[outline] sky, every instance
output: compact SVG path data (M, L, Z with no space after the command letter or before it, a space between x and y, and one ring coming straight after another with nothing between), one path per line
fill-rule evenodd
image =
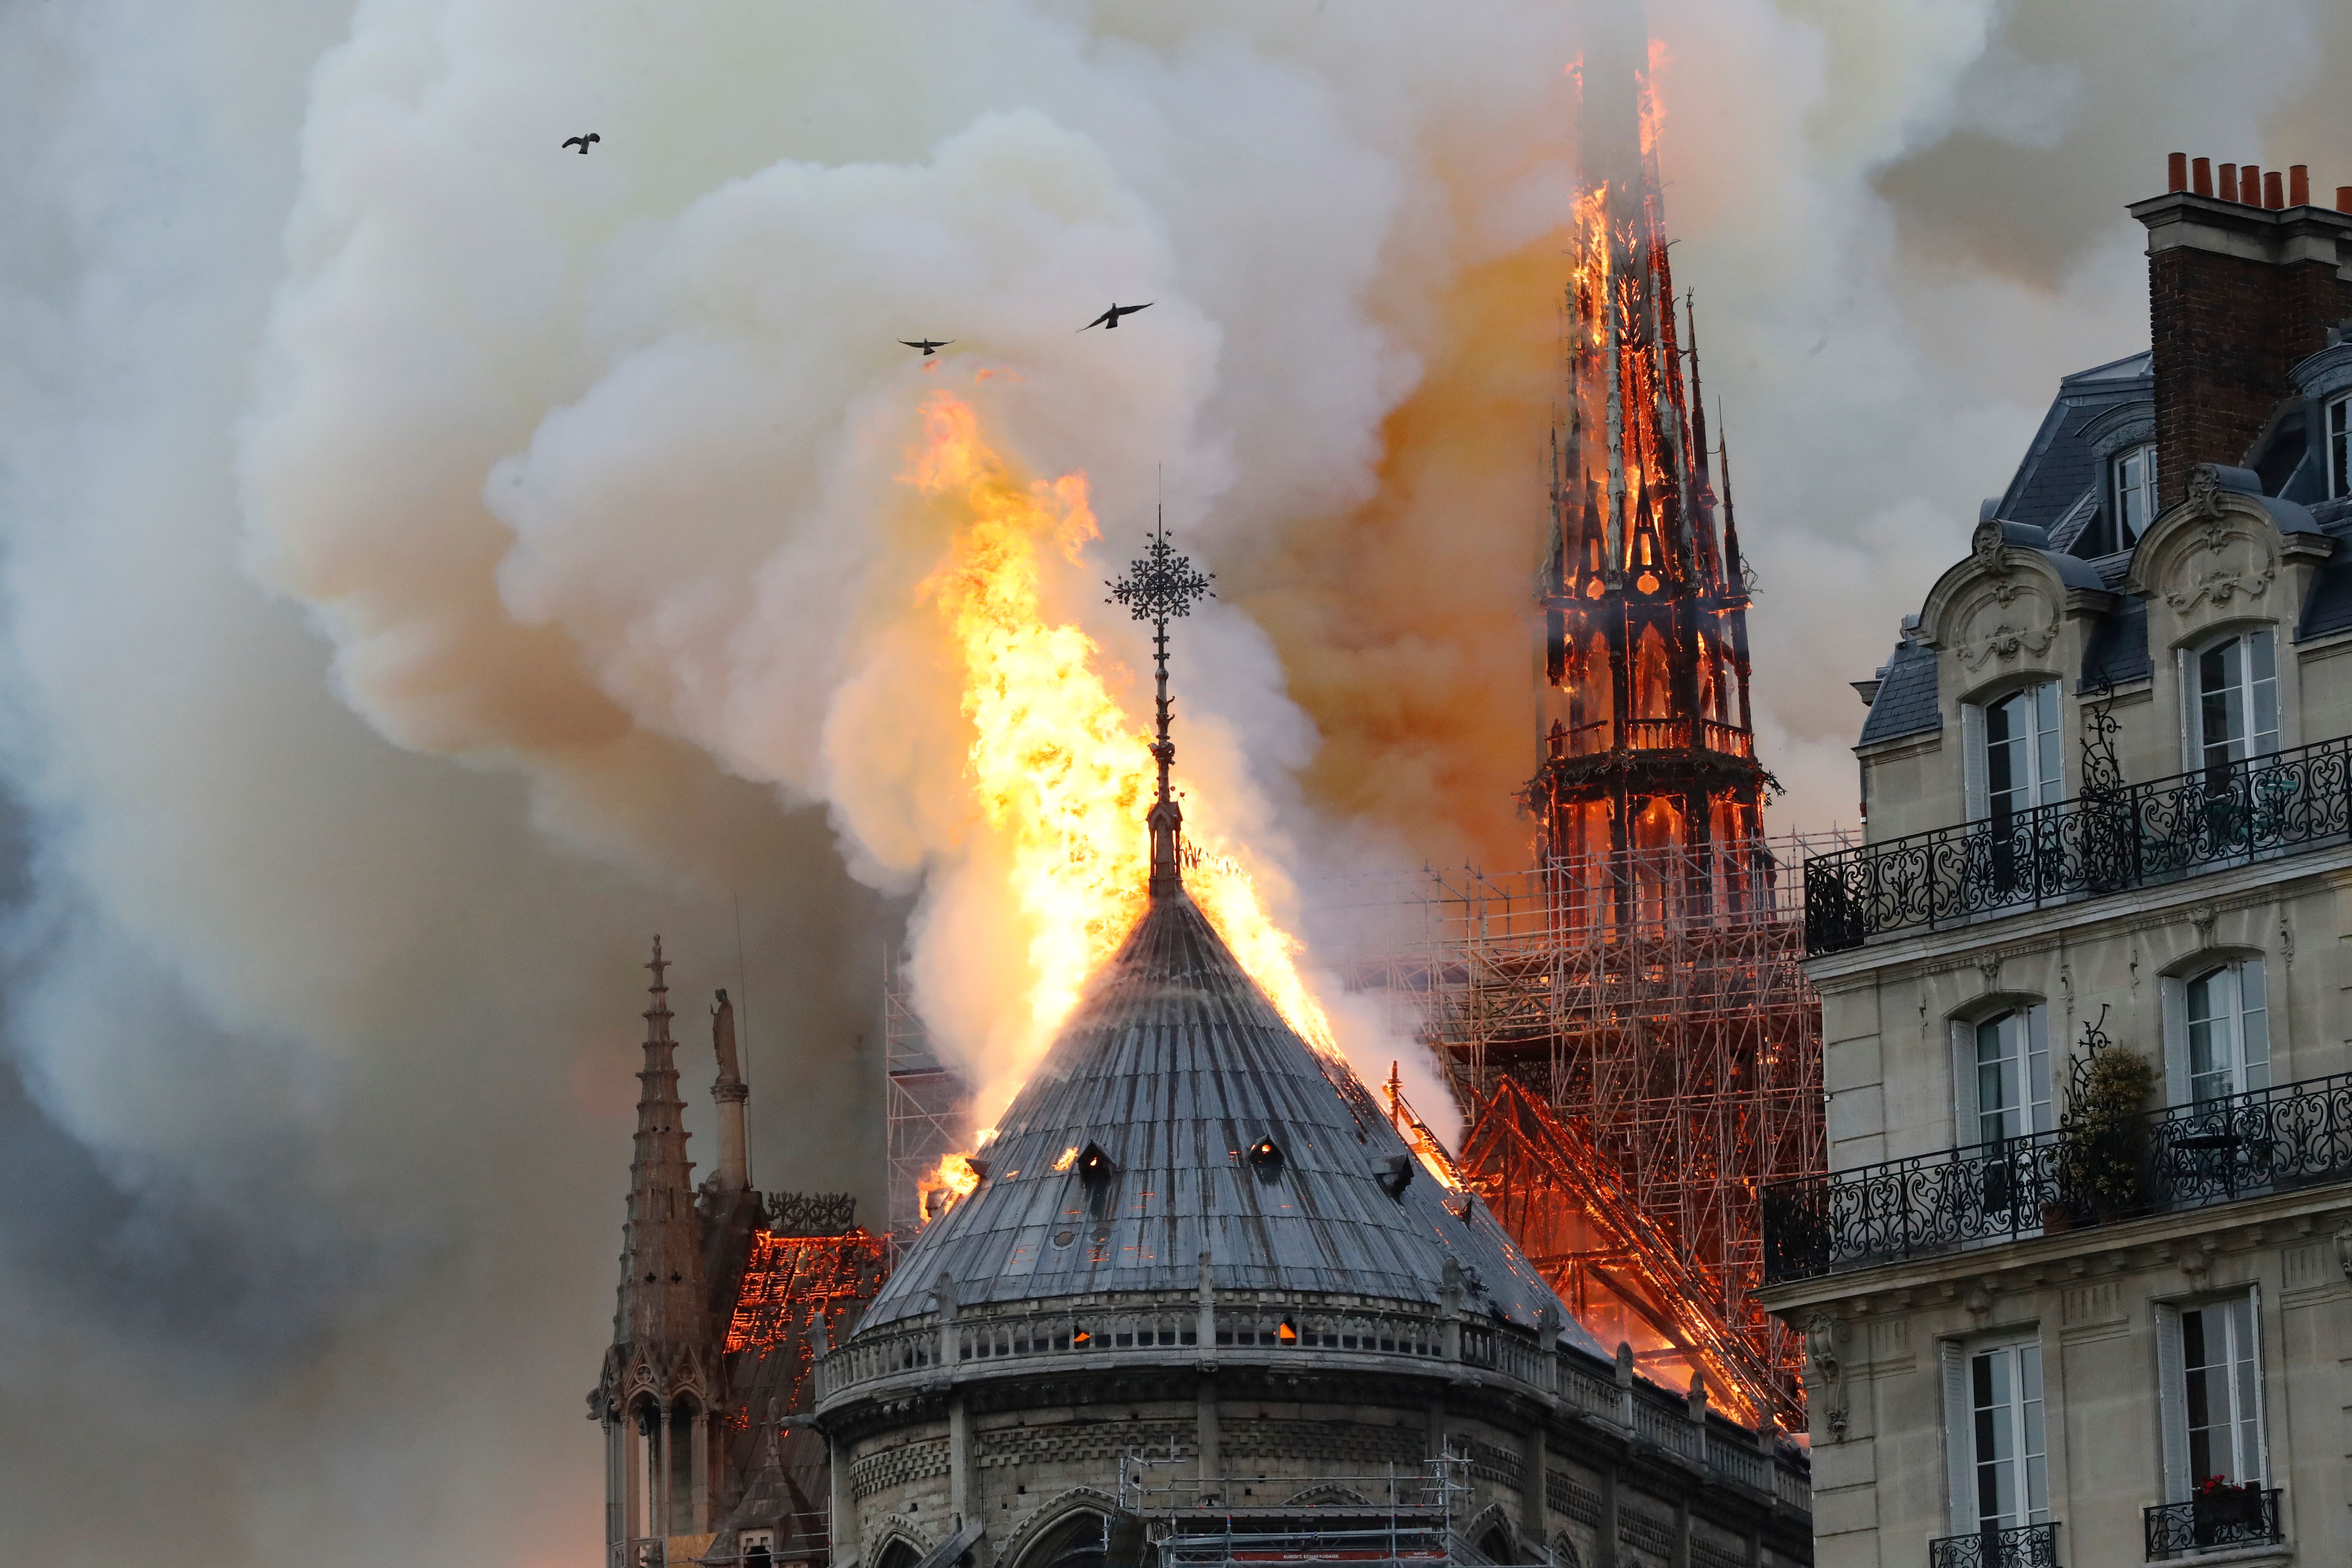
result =
M992 910L959 795L956 701L914 607L936 538L901 479L927 397L965 397L1024 476L1085 475L1100 534L1055 579L1056 606L1129 672L1141 635L1090 596L1160 502L1220 595L1179 633L1181 754L1202 819L1251 850L1271 902L1295 921L1335 879L1523 854L1510 798L1532 756L1526 619L1573 167L1575 4L1427 0L0 0L0 1520L24 1561L229 1565L576 1563L601 1531L600 1450L583 1403L608 1335L648 937L665 935L697 1119L708 993L725 984L741 1004L759 1183L877 1196L882 956L913 931L920 988L952 1047L1012 1003L984 943ZM1776 830L1853 824L1854 693L2021 454L2060 375L2146 346L2144 258L2125 204L2160 191L2169 151L2352 180L2352 10L2306 0L1653 0L1666 207L1759 589L1751 616L1759 752L1784 785ZM1110 300L1145 300L1115 337L1073 330ZM929 370L898 338L960 339Z

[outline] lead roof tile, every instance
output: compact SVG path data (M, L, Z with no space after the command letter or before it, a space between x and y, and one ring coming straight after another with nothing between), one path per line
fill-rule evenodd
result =
M1394 1198L1379 1184L1374 1162L1410 1152L1346 1064L1321 1057L1289 1028L1188 896L1159 898L1101 973L1040 1067L1005 1110L986 1155L991 1176L920 1232L861 1322L861 1331L930 1311L934 1287L952 1279L960 1303L998 1302L1113 1291L1193 1288L1203 1247L1218 1288L1347 1292L1434 1307L1449 1258L1466 1272L1465 1310L1532 1327L1547 1301L1559 1312L1570 1342L1605 1358L1600 1342L1576 1323L1482 1204L1473 1203L1466 1221L1445 1207L1446 1190L1422 1172ZM1117 1166L1100 1194L1089 1191L1077 1169L1051 1170L1065 1147L1097 1143ZM1283 1153L1278 1174L1262 1176L1242 1152L1270 1136Z

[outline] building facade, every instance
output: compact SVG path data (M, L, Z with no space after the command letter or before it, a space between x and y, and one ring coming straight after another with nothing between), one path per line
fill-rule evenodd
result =
M2174 157L2168 193L2131 207L2148 232L2151 351L2067 378L2008 491L1985 504L1969 555L1942 574L1863 694L1864 847L1807 862L1807 968L1822 996L1830 1175L1767 1193L1765 1304L1807 1335L1819 1557L1827 1565L2352 1562L2352 1051L2345 942L2352 929L2352 187L2314 205L2303 169L2269 173Z

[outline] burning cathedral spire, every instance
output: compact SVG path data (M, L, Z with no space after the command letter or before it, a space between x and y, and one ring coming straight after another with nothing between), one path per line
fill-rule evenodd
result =
M1607 1341L1625 1338L1643 1373L1669 1383L1702 1377L1724 1408L1795 1426L1803 1419L1798 1345L1750 1300L1761 1278L1760 1184L1822 1168L1818 998L1801 971L1801 926L1776 885L1784 857L1762 838L1766 773L1752 745L1745 616L1749 600L1720 453L1710 453L1690 306L1673 280L1661 195L1658 110L1641 5L1591 6L1581 77L1580 166L1566 300L1565 410L1554 432L1537 595L1546 617L1538 767L1522 797L1536 821L1536 865L1519 878L1485 876L1441 890L1439 904L1463 951L1431 991L1428 1035L1471 1116L1458 1166L1581 1321Z
M1689 298L1676 300L1664 228L1656 144L1657 118L1639 7L1597 8L1583 83L1573 276L1568 289L1567 418L1554 437L1549 525L1538 594L1546 616L1546 685L1540 695L1543 752L1528 792L1544 858L1555 861L1681 852L1755 839L1767 775L1754 758L1745 617L1748 599L1726 483L1719 527ZM1656 879L1620 879L1625 899ZM1595 910L1622 920L1631 910Z

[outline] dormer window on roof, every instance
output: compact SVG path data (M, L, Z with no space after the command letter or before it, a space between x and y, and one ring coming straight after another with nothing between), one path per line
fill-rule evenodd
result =
M2110 501L2115 526L2114 549L2126 551L2133 547L2157 513L2157 449L2153 442L2133 447L2110 459Z

